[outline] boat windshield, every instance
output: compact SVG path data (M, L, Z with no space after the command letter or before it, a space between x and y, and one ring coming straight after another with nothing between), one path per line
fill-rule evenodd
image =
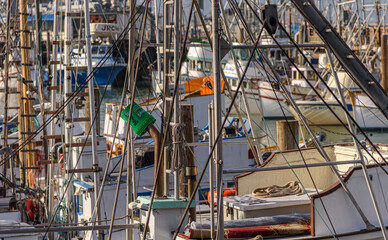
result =
M105 54L106 52L106 46L100 46L98 54Z
M92 49L92 54L97 54L98 50L98 47L97 46L93 46Z
M247 49L234 49L235 54L238 60L242 60L245 61L249 60L249 55L250 57L249 50Z

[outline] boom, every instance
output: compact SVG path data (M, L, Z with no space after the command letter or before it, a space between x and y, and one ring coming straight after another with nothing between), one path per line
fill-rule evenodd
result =
M311 0L291 0L296 7L303 16L314 28L323 41L334 54L344 69L348 72L350 76L356 83L372 100L388 119L388 96L376 79L372 75L347 45L344 41L316 7Z

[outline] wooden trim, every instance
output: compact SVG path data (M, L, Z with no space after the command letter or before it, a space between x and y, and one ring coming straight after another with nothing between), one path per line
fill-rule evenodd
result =
M68 71L87 71L87 66L67 66L66 69Z
M79 118L68 118L64 120L67 122L85 122L90 121L90 118L88 117L83 117Z
M76 96L83 97L88 97L89 95L89 93L83 92L78 92L77 94L73 93L66 93L66 96L69 97L74 96L72 95Z

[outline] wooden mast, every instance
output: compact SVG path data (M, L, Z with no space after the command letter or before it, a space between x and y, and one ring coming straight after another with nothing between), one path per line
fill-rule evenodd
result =
M31 49L30 42L30 33L28 29L27 8L27 0L19 0L20 38L21 57L22 73L22 78L18 85L20 85L21 95L21 103L20 107L18 111L19 127L19 144L21 144L27 139L31 136L34 131L33 128L33 119L34 115L32 113L33 106L32 105L32 91L27 84L32 82L31 78L29 54L29 50ZM33 187L34 183L34 172L33 167L35 167L35 146L31 140L23 147L22 147L19 153L20 159L28 169L27 173L28 185L29 187Z

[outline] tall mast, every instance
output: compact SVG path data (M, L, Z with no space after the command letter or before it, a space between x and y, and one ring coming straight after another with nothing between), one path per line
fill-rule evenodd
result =
M134 155L133 130L128 128L130 141L127 146L129 150L127 153L127 184L126 188L127 191L126 206L130 203L137 198L137 193L135 177L136 171L136 167ZM135 81L134 76L134 69L133 64L135 61L135 27L131 27L128 34L129 34L128 38L129 42L128 49L128 62L127 66L128 86L128 90L132 91ZM129 8L129 21L134 21L134 16L136 9L136 0L128 0ZM133 217L132 210L126 207L126 224L130 224L133 223ZM131 240L133 235L132 229L126 229L126 240ZM160 64L158 60L158 72L160 78ZM157 46L158 54L158 58L160 58L159 52L159 48ZM132 101L129 97L128 102ZM158 37L158 31L157 33L157 39ZM156 2L155 6L156 9ZM130 94L127 95L130 96Z
M71 33L71 24L72 26L71 17L67 15L71 13L71 7L70 0L65 0L65 21L64 28L65 34L64 39L65 37L64 46L64 62L65 66L64 77L64 97L65 103L68 99L68 94L70 94L72 89L71 71L68 68L71 62L70 59L70 44L72 36ZM72 139L73 123L69 122L65 122L65 146L71 145ZM65 148L64 160L66 164L66 169L73 169L71 161L71 150L70 146ZM72 195L72 188L70 188L65 192L65 197L67 209L71 209ZM70 104L65 107L64 111L65 115L65 119L72 119L71 104ZM71 174L66 171L65 176L66 181L69 181ZM68 210L68 222L70 223L71 216L70 210Z
M91 148L92 148L93 168L98 169L99 162L97 156L96 122L92 120L94 120L96 114L95 112L94 89L94 83L93 79L88 80L89 93L90 115L91 128L90 129L92 145ZM84 8L85 30L86 45L87 61L87 76L90 76L93 70L92 68L91 45L90 25L89 8L89 0L84 0ZM98 171L94 171L94 186L95 202L98 198L99 180L99 175ZM101 219L101 212L98 208L96 220L98 226ZM98 238L102 240L102 236L101 232L98 232ZM86 133L90 130L89 129L85 129Z
M34 132L33 125L33 120L34 116L32 113L33 108L32 103L32 92L28 84L32 83L31 76L30 67L29 50L31 49L30 40L30 33L28 29L27 14L27 0L19 0L20 35L21 61L22 66L22 70L21 105L18 112L19 126L19 144L22 145L25 140L32 136ZM34 172L33 168L35 167L35 148L32 140L30 140L25 146L21 148L19 155L20 157L20 161L23 161L24 165L27 165L28 181L28 186L33 188L34 182ZM25 181L20 183L24 185Z
M44 107L43 88L43 83L42 60L42 49L40 29L41 21L39 4L41 0L35 0L35 42L36 56L37 56L36 60L35 71L37 72L38 80L38 90L40 106L40 110L42 125L45 121L45 111ZM43 128L42 135L43 148L44 158L47 159L48 153L48 146L46 137L47 133L47 132L46 128Z
M9 60L9 52L10 54L9 48L10 26L10 21L11 1L7 0L7 4L6 25L6 47L5 58L4 71L5 75L4 88L5 92L4 93L4 104L3 133L3 147L7 147L8 145L8 93L9 89L8 88L8 84L9 76L8 78ZM3 159L7 159L8 155L6 150ZM7 164L3 164L4 171L6 168ZM10 169L12 169L12 162L11 160L10 165ZM11 177L13 175L12 171L11 173Z
M175 0L174 3L174 69L173 78L175 82L179 69L180 49L181 21L180 17L181 13L181 9L180 4L181 0ZM176 126L181 123L180 108L179 100L180 98L180 89L179 91L180 86L178 84L178 90L174 100L174 126ZM174 195L176 200L180 199L179 198L179 170L174 171ZM178 80L178 83L180 83L180 80Z
M221 69L220 66L220 53L221 51L219 41L220 34L219 29L219 8L220 0L212 0L212 27L213 49L213 64L214 86L214 127L214 132L218 133L221 127L221 77L220 73ZM221 239L224 234L223 217L223 199L222 170L223 166L222 147L222 138L218 138L220 139L214 143L216 145L214 154L216 163L216 168L217 200L217 212L218 217L217 222L218 222L217 231L217 239Z
M50 102L51 100L51 107L50 109L53 113L56 109L56 94L58 77L57 68L57 64L59 64L58 57L58 45L54 44L52 46L52 58L51 65L52 63L51 80L51 96ZM52 214L54 210L54 188L53 184L54 174L54 160L53 156L50 157L51 163L48 169L48 179L49 191L48 198L49 196L48 203L48 215L49 219L52 219ZM59 0L54 0L54 10L53 36L55 42L59 42L58 31L59 20L58 15L54 12L58 11L59 5ZM50 124L50 135L53 136L55 135L55 124L53 120ZM55 145L55 140L51 139L49 142L50 150ZM54 239L54 234L50 232L49 239Z

